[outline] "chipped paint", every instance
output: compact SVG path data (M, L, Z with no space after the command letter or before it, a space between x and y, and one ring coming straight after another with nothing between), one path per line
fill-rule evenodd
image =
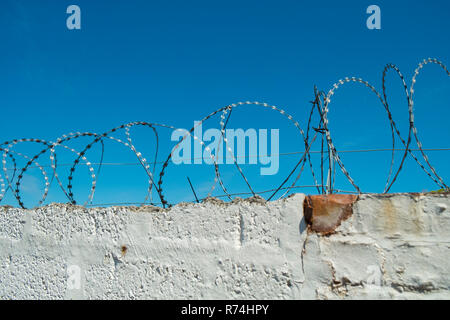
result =
M55 204L30 210L0 206L0 299L450 299L450 196L446 194L362 194L356 199L334 195L327 197L310 197L304 215L305 195L296 194L282 200L267 202L259 198L239 199L227 203L213 198L201 203L186 203L162 210L151 207L131 207L85 208L78 206ZM79 289L72 284L79 281Z
M306 196L304 204L304 213L306 221L309 225L312 231L317 232L324 235L333 233L337 227L341 224L341 222L351 216L353 203L357 200L357 196L353 195L335 194L329 195L320 195Z

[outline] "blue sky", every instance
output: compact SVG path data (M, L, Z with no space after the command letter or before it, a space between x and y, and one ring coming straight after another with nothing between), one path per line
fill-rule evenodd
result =
M386 62L397 64L409 82L417 63L424 58L435 57L448 64L450 59L448 1L157 1L59 1L5 0L0 2L0 35L2 43L0 54L0 101L3 121L0 127L0 141L29 137L53 140L65 133L76 131L103 132L115 126L132 121L158 122L186 128L212 111L232 103L249 100L263 101L286 110L305 127L315 84L322 90L328 91L334 82L346 76L362 77L381 90L381 73ZM381 148L390 147L390 133L386 114L374 95L363 87L353 83L338 91L330 104L330 127L338 150ZM416 89L415 112L419 135L425 148L449 147L449 78L436 66L429 66L419 77ZM95 203L139 201L144 197L147 178L139 166L102 167ZM280 152L303 151L303 143L292 126L279 115L253 107L236 110L230 120L231 128L280 128ZM389 169L390 153L343 154L344 163L363 191L381 193ZM171 166L166 175L164 187L170 202L193 200L186 178L188 174L201 196L205 194L215 173L210 166ZM437 188L409 157L391 192L433 190ZM387 79L389 99L394 118L406 139L408 123L407 107L400 82L391 72ZM280 159L280 175L260 178L251 167L247 175L257 190L271 189L281 182L297 158L287 156ZM42 179L36 170L26 180L23 191L28 205L32 207L42 187ZM137 129L133 135L140 150L150 160L154 151L153 136L149 130ZM119 146L108 143L105 155L105 162L136 162L132 154ZM449 151L429 152L430 160L444 180L450 177L448 162ZM222 169L227 189L235 192L248 191L231 165ZM76 3L81 9L81 30L67 30L66 25L66 7ZM85 201L90 181L86 171L79 170L74 186L79 202ZM366 8L374 3L381 8L381 30L368 30ZM161 133L160 161L168 155L170 129ZM40 150L35 146L26 143L16 149L31 156ZM66 201L62 193L52 186L48 201ZM351 190L351 186L338 174L337 181L344 190ZM62 151L60 162L73 162L72 154ZM98 150L93 150L88 158L92 162L98 162ZM310 175L306 175L298 184L311 185ZM5 202L15 204L10 191ZM208 126L217 127L219 121L216 117ZM67 170L60 169L61 176L66 180ZM73 149L81 146L82 142L72 144ZM302 190L314 194L315 189Z

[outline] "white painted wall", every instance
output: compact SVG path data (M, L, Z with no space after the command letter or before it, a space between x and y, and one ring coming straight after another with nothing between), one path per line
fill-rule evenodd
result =
M393 196L363 195L354 206L354 214L338 228L336 233L326 237L307 232L302 213L304 195L298 194L285 200L266 203L258 199L239 200L226 204L214 199L201 204L180 204L171 209L124 207L86 209L82 207L56 204L32 210L24 210L8 207L0 207L0 299L44 299L243 299L390 298L450 299L450 200L448 195L410 195L402 194ZM125 246L129 249L123 255L121 246Z

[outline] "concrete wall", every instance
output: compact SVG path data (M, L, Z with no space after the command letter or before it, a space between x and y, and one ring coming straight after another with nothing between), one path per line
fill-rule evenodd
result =
M151 207L120 207L87 209L77 206L55 204L32 210L25 210L8 207L0 207L0 298L43 299L251 299L347 299L358 298L409 299L450 298L450 200L448 195L399 194L394 196L362 195L353 206L353 214L330 235L321 235L309 229L303 217L304 194L297 194L287 199L266 203L260 199L236 200L228 204L213 199L200 204L180 204L168 210Z

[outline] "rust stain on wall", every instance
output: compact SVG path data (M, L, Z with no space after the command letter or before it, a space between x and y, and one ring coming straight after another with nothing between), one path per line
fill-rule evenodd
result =
M381 218L383 227L388 233L393 234L397 231L398 220L397 217L396 209L393 205L391 199L387 199L389 200L383 202L381 214L378 216Z
M345 220L353 214L353 203L359 198L355 195L337 194L332 194L330 195L315 195L306 197L304 203L304 212L305 220L311 230L325 235L333 233L343 220Z
M385 232L386 232L392 236L397 234L400 232L405 232L410 234L419 235L423 233L424 229L424 223L422 213L422 209L420 208L420 204L414 201L404 202L401 206L398 202L393 202L392 199L386 199L386 201L381 202L380 209L377 215L377 225Z

